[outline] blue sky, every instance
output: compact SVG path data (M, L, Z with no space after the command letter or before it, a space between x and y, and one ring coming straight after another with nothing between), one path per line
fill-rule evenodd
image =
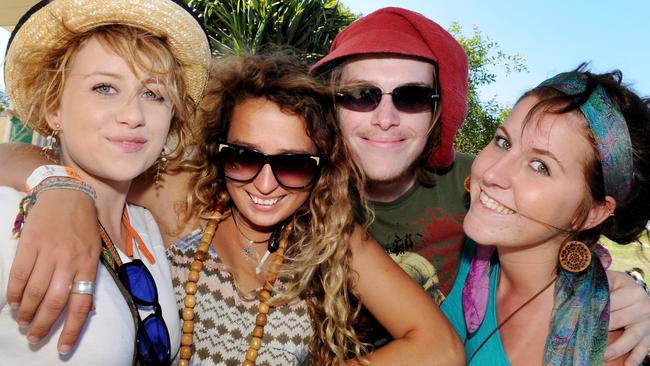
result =
M341 0L345 5L355 13L367 14L382 7L397 6L420 12L446 28L455 20L461 25L465 36L473 35L473 27L477 26L482 34L497 42L501 50L507 54L519 54L525 57L528 72L505 75L503 70L496 68L497 78L495 83L481 91L482 98L494 97L502 104L512 105L523 92L549 77L574 68L584 61L590 61L591 71L604 72L617 68L623 72L623 81L629 83L640 95L650 97L650 0L622 0L617 2L598 0L571 0L567 1L553 0L538 1L472 0L443 1L439 0L415 0L409 1L387 0Z
M616 68L623 72L624 78L641 95L650 97L650 0L622 0L616 3L602 0L568 0L523 1L505 0L461 0L453 1L431 0L340 0L356 14L367 14L384 6L402 6L421 13L447 28L455 20L462 26L464 35L469 36L473 35L473 27L477 26L483 35L497 42L501 50L508 54L519 54L525 57L528 72L505 75L502 69L496 68L497 81L480 91L483 98L495 97L501 104L512 105L521 93L553 75L574 68L584 61L590 61L592 71L603 72ZM9 33L0 28L0 49L4 54ZM3 82L2 71L0 67L0 89Z

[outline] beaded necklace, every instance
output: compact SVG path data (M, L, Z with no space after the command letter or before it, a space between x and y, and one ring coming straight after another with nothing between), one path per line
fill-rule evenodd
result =
M209 248L222 215L221 212L215 212L205 228L198 247L194 255L194 259L190 266L190 270L185 287L184 307L181 313L183 321L181 343L178 366L189 366L189 361L192 355L193 336L197 286L203 262L208 255ZM260 300L255 324L242 366L254 366L264 333L264 327L267 321L267 315L270 309L270 300L274 284L277 279L277 274L282 264L284 251L286 247L287 239L292 226L289 224L279 243L278 254L271 265L263 287L258 296Z

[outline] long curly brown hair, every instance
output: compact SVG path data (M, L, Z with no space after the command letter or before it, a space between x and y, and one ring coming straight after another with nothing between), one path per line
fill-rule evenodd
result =
M355 295L354 286L355 275L350 267L351 257L350 241L355 227L355 220L352 203L354 199L361 200L362 173L349 157L335 118L330 89L324 86L307 73L307 68L286 52L275 51L261 55L244 55L228 56L214 62L209 86L197 113L198 123L204 127L199 136L194 158L186 165L193 173L191 184L193 191L188 198L188 215L209 217L217 204L227 208L230 204L223 174L216 163L218 145L227 135L235 105L248 98L265 98L275 103L285 112L299 116L304 120L308 134L317 147L321 158L321 170L308 199L294 214L293 228L280 275L284 285L272 301L278 306L301 297L306 301L314 333L309 342L311 362L318 365L339 364L350 358L360 358L364 348L352 327L359 310L359 305L350 303L350 295Z

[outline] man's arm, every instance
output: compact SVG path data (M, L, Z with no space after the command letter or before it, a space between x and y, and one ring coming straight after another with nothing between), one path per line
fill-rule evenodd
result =
M637 285L632 278L624 273L615 271L607 271L611 294L611 301L610 306L611 312L609 330L625 329L623 334L606 348L605 360L613 360L629 352L631 352L625 361L626 366L635 366L640 364L648 353L650 345L650 299L644 289Z
M0 185L5 186L9 186L21 191L25 191L25 182L34 169L39 166L53 163L40 155L40 148L32 144L16 143L0 143L0 166L2 170L2 174L0 174Z

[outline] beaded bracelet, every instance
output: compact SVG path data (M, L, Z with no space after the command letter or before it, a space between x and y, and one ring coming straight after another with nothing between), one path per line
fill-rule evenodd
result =
M13 225L12 232L13 239L19 239L23 227L29 212L35 203L39 194L49 190L60 189L65 189L83 192L90 196L95 201L97 197L96 193L92 186L82 180L72 177L51 176L41 182L27 195L21 199L19 206L19 210Z

